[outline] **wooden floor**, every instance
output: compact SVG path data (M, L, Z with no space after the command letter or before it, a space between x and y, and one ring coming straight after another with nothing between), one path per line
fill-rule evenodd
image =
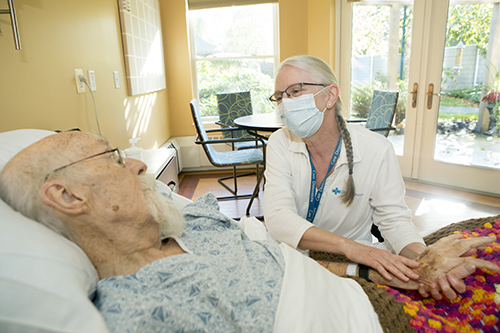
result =
M405 200L413 215L413 221L419 230L425 234L452 223L472 218L500 215L500 197L496 197L462 191L419 183L412 181L405 181L407 190ZM230 195L230 193L217 182L218 178L229 174L218 172L205 172L201 173L182 173L178 176L180 181L179 194L193 200L208 192L214 193L217 197ZM221 212L230 217L237 218L245 215L248 199L219 201ZM252 176L238 178L238 193L251 193L255 185L256 177ZM250 212L252 216L263 216L263 195L262 187L258 197L254 202ZM232 187L232 181L228 182Z

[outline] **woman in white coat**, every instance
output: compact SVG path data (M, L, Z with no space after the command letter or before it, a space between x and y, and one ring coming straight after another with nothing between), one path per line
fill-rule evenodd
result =
M342 254L360 266L352 265L349 274L353 275L364 274L367 265L374 268L389 281L393 275L404 281L417 280L418 276L409 269L419 267L414 260L426 247L420 234L411 221L411 214L404 201L405 187L391 143L383 136L358 125L347 125L342 116L342 107L337 80L330 66L320 59L312 56L296 56L286 60L278 67L274 93L270 98L287 127L272 134L268 142L264 207L265 222L269 231L276 239L296 248ZM371 224L376 224L385 240L382 246L372 246ZM461 289L462 282L452 277L438 277L438 284L450 284L455 288Z

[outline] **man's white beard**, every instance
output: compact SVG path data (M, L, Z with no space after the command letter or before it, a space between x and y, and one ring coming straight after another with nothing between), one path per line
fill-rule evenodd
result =
M166 198L158 192L156 190L156 182L154 177L148 173L139 177L141 181L145 197L145 200L149 211L152 216L153 220L159 224L160 235L161 239L174 236L180 237L184 231L185 221L181 212L175 205L172 200Z

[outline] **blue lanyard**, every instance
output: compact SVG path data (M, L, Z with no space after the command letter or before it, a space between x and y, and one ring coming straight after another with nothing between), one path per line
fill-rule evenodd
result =
M342 138L339 136L338 142L329 165L328 170L319 188L316 188L316 171L310 156L311 172L311 187L310 192L309 205L307 217L307 221L313 223L323 192L327 177L333 168L340 154L341 148L341 144Z

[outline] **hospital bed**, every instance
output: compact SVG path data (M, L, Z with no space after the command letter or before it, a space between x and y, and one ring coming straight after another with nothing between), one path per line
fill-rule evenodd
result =
M46 228L16 212L0 199L0 332L108 332L107 326L92 302L98 278L96 271L83 251L74 244ZM436 301L432 299L422 299L417 292L406 292L367 282L361 279L357 279L377 311L382 328L388 332L499 332L500 325L500 275L478 269L476 273L466 279L467 291L456 300ZM500 216L489 218L464 221L439 230L424 239L429 244L453 232L459 232L468 237L499 234ZM0 171L8 160L23 148L54 132L27 129L0 133ZM476 254L482 258L498 264L500 260L500 243L496 242ZM312 257L316 259L342 261L346 258L313 251ZM186 205L190 200L171 192L173 200L179 208ZM256 230L246 228L249 235ZM247 220L243 219L243 228Z

